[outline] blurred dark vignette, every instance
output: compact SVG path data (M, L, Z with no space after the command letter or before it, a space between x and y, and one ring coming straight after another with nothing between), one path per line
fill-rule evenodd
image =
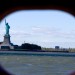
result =
M13 75L8 72L0 65L0 75Z
M74 9L75 4L74 0L34 0L36 1L32 0L24 0L26 1L22 0L0 0L0 23L2 19L7 15L15 11L20 10L25 10L23 9L27 10L31 10L34 9L32 10L38 9L42 10L43 9L52 9L63 10L68 12L75 16L75 7ZM12 74L8 73L0 64L0 75L10 75ZM75 71L71 73L69 74L71 75L75 75Z

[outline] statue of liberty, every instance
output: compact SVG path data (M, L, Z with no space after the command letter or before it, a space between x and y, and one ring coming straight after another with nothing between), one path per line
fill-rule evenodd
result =
M6 31L6 35L9 35L9 31L10 27L8 23L7 24L5 19Z

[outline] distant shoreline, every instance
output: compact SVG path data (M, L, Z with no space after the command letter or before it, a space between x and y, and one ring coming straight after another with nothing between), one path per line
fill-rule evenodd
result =
M60 50L56 50L52 51L54 50L49 51L43 50L34 50L36 49L32 50L22 49L2 49L4 50L0 50L1 51L17 51L30 52L60 52L64 53L62 52L66 53L70 52L66 50L64 51Z
M0 51L0 55L22 55L35 56L60 56L71 57L75 57L75 53L67 53L63 52L65 53L61 52L38 52L26 51Z

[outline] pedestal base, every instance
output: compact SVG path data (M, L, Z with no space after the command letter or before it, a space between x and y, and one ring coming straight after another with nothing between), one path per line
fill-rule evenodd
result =
M0 45L0 49L14 49L14 45L11 43L10 39L10 35L6 35L5 34L4 39L3 43Z

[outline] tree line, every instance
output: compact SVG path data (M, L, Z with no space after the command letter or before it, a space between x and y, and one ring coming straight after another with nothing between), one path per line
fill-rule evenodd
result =
M20 45L22 46L15 45L15 47L14 45L15 49L21 49L27 51L25 50L29 51L27 50L31 51L29 50L34 51L36 51L41 50L41 46L36 45L36 44L24 43L22 44Z

